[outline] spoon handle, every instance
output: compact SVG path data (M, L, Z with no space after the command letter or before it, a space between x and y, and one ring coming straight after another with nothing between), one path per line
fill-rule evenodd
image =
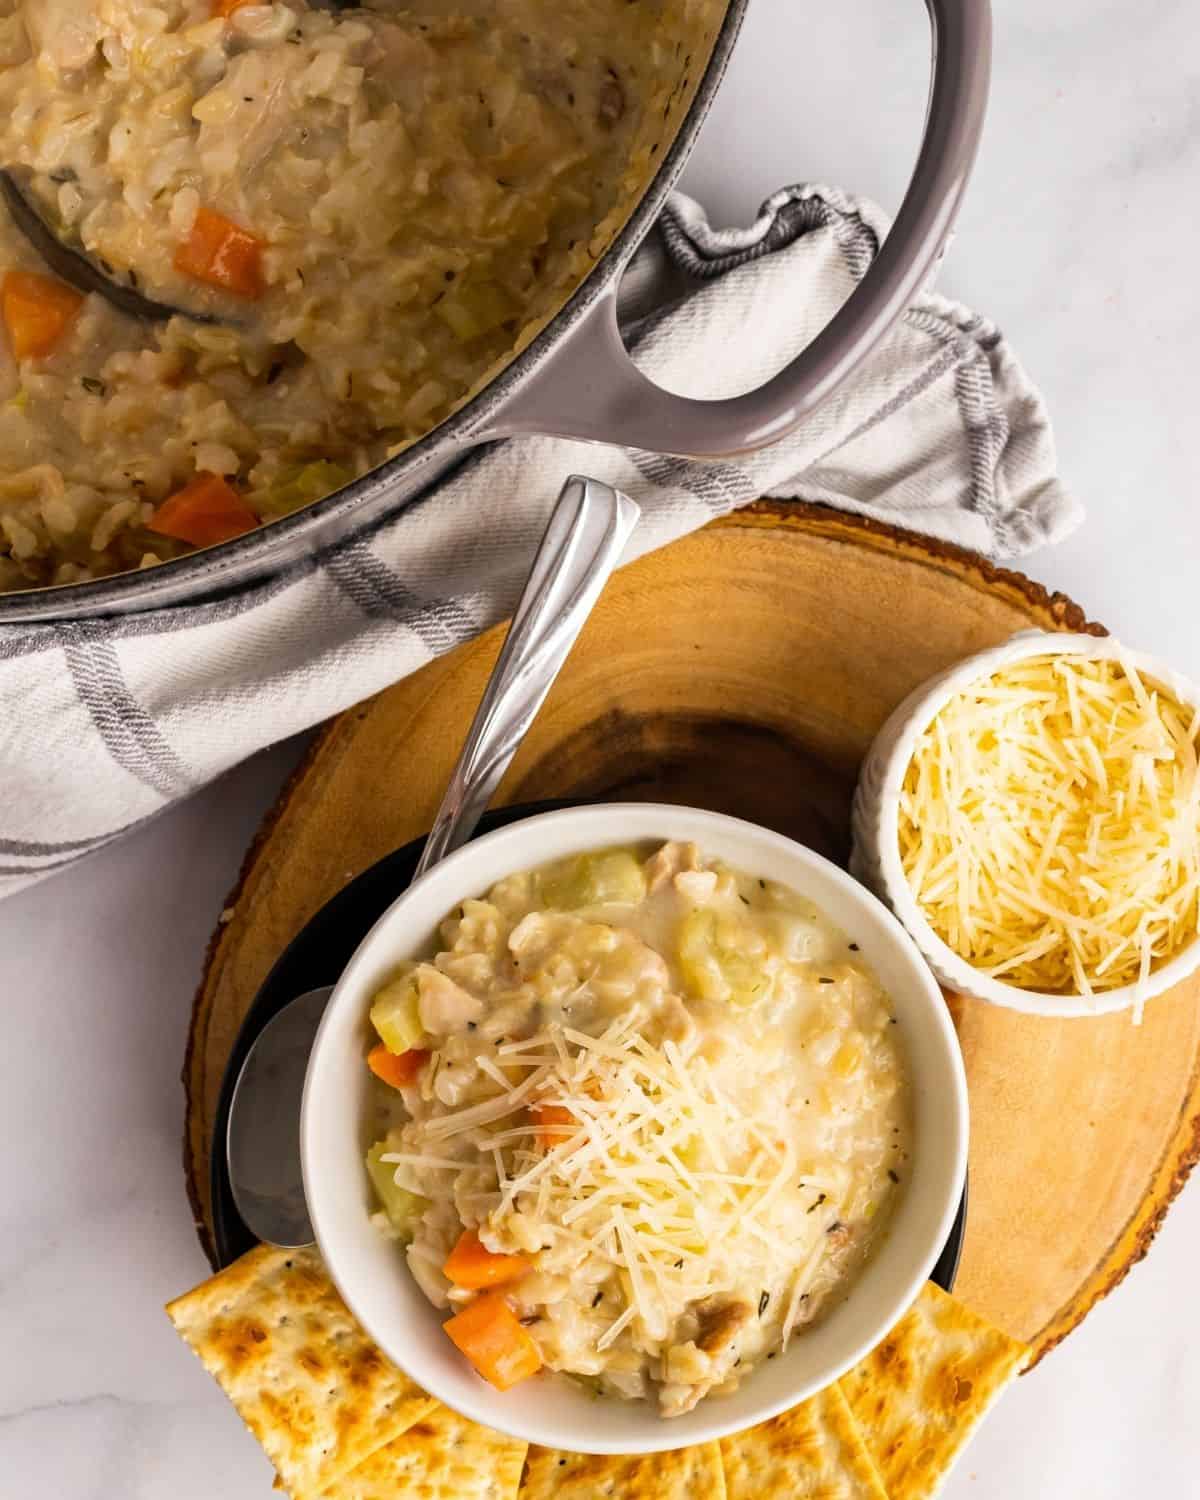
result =
M573 475L565 483L541 542L501 652L476 713L414 875L414 881L469 839L624 549L641 513L630 498L598 481Z

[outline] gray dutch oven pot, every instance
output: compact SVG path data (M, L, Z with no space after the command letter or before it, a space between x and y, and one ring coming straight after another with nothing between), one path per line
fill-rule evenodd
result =
M203 599L266 575L396 511L479 444L519 434L559 435L693 457L729 456L763 447L790 431L862 363L913 299L947 241L978 146L987 99L991 45L990 0L926 0L933 40L932 78L924 134L914 174L889 236L853 294L818 337L780 373L752 392L724 400L698 400L667 393L640 373L630 360L617 325L617 289L624 268L651 227L686 160L726 67L749 0L731 0L709 64L673 145L625 228L568 303L529 346L470 403L425 438L360 479L305 509L237 539L148 570L82 583L0 596L0 621L15 622L121 614Z

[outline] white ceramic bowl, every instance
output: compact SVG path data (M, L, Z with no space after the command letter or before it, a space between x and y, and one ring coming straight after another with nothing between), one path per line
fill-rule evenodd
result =
M981 973L952 950L934 931L913 895L901 863L898 836L899 795L917 740L947 702L964 688L1014 662L1045 654L1070 655L1130 662L1142 677L1167 689L1181 703L1193 709L1200 705L1197 689L1163 663L1127 649L1110 637L1026 630L998 646L973 654L920 686L894 709L874 740L861 769L853 806L854 846L850 869L887 902L916 942L940 981L955 992L1028 1013L1058 1017L1085 1017L1129 1008L1137 999L1137 986L1129 985L1097 992L1094 997L1027 991ZM1145 1000L1166 991L1200 967L1200 941L1194 940L1149 976L1142 993Z
M314 1043L303 1098L301 1134L305 1191L320 1251L345 1301L388 1356L424 1388L470 1419L543 1445L584 1452L650 1452L708 1440L762 1421L815 1392L849 1368L889 1330L917 1294L949 1234L963 1186L967 1143L967 1097L960 1052L941 994L911 941L891 914L843 870L786 838L740 820L688 808L617 803L547 813L483 836L447 859L396 901L365 938L337 984ZM499 877L560 857L618 843L671 839L695 840L706 853L796 889L811 899L856 942L893 1000L912 1080L915 1112L913 1171L887 1234L843 1303L793 1343L787 1354L754 1370L733 1396L708 1398L688 1415L664 1421L648 1403L595 1399L565 1379L541 1375L502 1394L474 1374L440 1328L442 1317L417 1288L398 1249L371 1228L364 1160L369 1071L364 1067L370 997L398 959L428 952L440 920L466 897L482 895Z

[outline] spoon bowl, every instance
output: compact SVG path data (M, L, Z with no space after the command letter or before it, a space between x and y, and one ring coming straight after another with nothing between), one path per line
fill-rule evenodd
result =
M231 1187L239 1213L247 1223L270 1234L260 1236L284 1247L295 1248L311 1243L314 1237L305 1201L298 1151L298 1123L306 1069L312 1041L333 987L327 986L306 992L289 1003L259 1033L240 1069L231 1100L226 1139Z

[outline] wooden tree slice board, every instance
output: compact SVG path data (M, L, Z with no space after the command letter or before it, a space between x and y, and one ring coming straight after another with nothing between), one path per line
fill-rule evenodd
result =
M761 821L842 860L847 852L849 803L859 759L888 712L913 686L955 660L1027 626L1093 630L1073 603L967 553L823 509L762 503L637 562L613 579L500 790L497 805L574 794L695 803ZM1200 981L1151 1003L1138 1029L1126 1015L1064 1022L1031 1018L955 998L951 1002L966 1061L972 1109L970 1212L957 1293L981 1313L1045 1353L1140 1259L1200 1150ZM196 1003L184 1076L188 1102L185 1165L200 1238L212 1249L208 1177L211 1124L223 1068L242 1017L282 947L350 877L427 829L504 633L494 629L329 724L266 821L213 939Z

